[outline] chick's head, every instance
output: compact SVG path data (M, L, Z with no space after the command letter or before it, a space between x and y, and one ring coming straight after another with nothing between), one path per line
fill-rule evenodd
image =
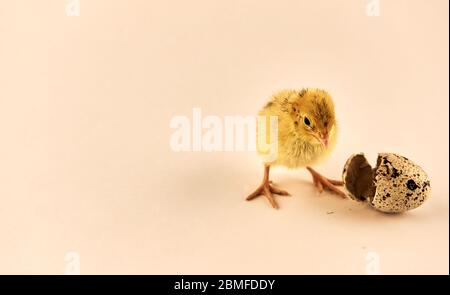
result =
M334 138L336 131L336 122L333 102L331 96L326 91L317 89L307 89L300 91L298 99L292 104L292 114L294 121L295 130L301 137L313 144L322 145L326 148Z

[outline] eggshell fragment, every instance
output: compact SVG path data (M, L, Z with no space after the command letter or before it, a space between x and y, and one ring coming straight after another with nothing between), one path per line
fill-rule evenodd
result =
M367 196L368 189L372 182L373 175L372 168L366 159L363 153L359 153L351 156L347 161L344 168L343 173L343 181L347 190L348 194L350 198L356 201L364 201L371 196Z
M390 213L399 213L419 207L428 198L431 193L430 181L424 170L415 163L408 159L400 155L391 153L379 153L376 166L373 170L362 153L352 155L347 161L343 171L343 177L344 185L350 197L355 200L360 201L367 201L371 206L380 211Z

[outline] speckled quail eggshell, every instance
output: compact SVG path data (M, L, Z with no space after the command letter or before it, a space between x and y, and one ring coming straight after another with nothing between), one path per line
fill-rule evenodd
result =
M402 212L416 208L422 204L429 196L431 192L430 182L427 175L423 169L410 160L400 155L389 153L379 153L376 166L373 170L362 152L351 156L347 161L344 167L342 175L345 189L351 199L362 202L367 201L374 208L380 211L390 213L397 213Z
M391 153L382 153L378 156L376 169L374 169L373 184L375 188L375 192L369 200L369 204L380 211L391 213L395 213L402 212L416 208L422 204L429 196L431 192L430 182L427 175L424 170L412 161L402 156Z
M368 198L362 193L367 191L367 182L372 182L372 168L366 159L363 153L358 153L350 156L346 162L344 167L342 176L348 196L352 199L356 201L364 201ZM361 172L362 169L369 170L365 173L369 172L369 179L365 180Z

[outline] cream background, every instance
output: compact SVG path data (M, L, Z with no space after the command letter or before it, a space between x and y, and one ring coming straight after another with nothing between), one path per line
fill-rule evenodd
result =
M364 0L199 1L81 0L81 17L66 17L64 0L0 0L0 274L63 274L66 266L64 258L68 251L79 252L82 274L365 274L367 265L366 256L371 250L379 254L381 272L387 274L448 274L449 249L448 206L448 139L448 0L381 0L381 16L366 17ZM430 175L434 195L422 207L403 215L385 215L326 193L317 196L306 171L273 170L272 179L295 196L278 200L281 210L274 211L263 198L247 203L243 198L261 182L262 168L255 154L250 152L218 153L174 153L169 146L170 135L169 120L176 115L191 115L193 107L201 107L205 115L254 115L275 90L305 86L323 87L334 96L341 128L338 146L330 159L316 168L330 177L339 177L344 162L351 153L365 151L373 164L377 152L389 151L401 153L420 164Z

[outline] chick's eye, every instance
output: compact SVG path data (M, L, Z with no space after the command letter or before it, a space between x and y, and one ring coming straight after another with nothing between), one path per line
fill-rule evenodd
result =
M306 117L304 117L304 124L307 126L311 126L311 124L310 120Z

